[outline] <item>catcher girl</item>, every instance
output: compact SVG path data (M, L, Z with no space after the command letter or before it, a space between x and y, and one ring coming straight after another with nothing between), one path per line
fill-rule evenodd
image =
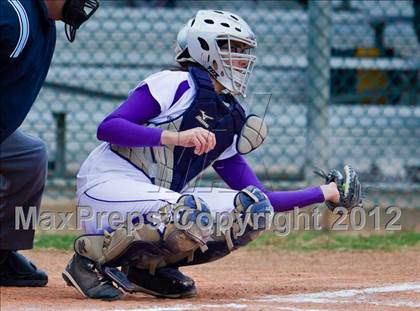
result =
M117 299L121 297L121 291L112 285L112 281L128 292L140 291L159 297L180 298L196 296L196 288L193 280L179 271L180 266L200 264L216 260L255 239L266 227L266 217L258 218L248 216L261 215L265 216L317 203L327 202L329 207L342 206L351 208L360 202L360 185L356 174L351 167L345 166L344 175L334 169L326 176L327 184L295 191L269 191L263 186L243 156L260 146L268 133L263 120L255 115L247 116L237 97L244 96L256 60L255 51L257 43L253 32L245 21L234 13L201 9L178 33L175 59L179 66L175 69L158 72L144 79L129 95L127 99L98 126L97 137L104 142L92 152L83 164L77 176L78 206L88 206L95 212L103 212L104 217L96 216L82 224L86 234L75 240L75 254L62 274L65 281L90 298ZM135 212L143 216L153 213L159 222L156 226L139 226L131 233L127 229L135 219L125 219L125 224L114 231L107 215L116 211L125 214ZM203 171L210 166L231 189L191 187ZM230 217L233 221L227 229L217 233L210 219L225 220ZM191 226L179 226L178 219L190 222ZM102 222L104 230L96 226Z

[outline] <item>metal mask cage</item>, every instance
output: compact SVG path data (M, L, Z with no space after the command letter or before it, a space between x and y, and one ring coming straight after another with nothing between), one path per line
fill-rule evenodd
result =
M246 91L250 76L253 70L257 58L253 53L257 45L256 41L251 39L246 39L231 35L221 35L216 38L216 48L227 76L231 80L234 93L242 94L245 98L246 94ZM241 43L247 46L244 53L238 53L232 52L233 42L237 43ZM243 67L234 65L233 61L246 61L247 65ZM227 50L221 48L227 44Z
M71 42L75 41L76 33L77 29L95 13L99 6L99 0L80 0L72 1L74 0L69 0L65 4L64 16L63 20L65 23L65 31L67 39ZM69 13L66 14L66 9Z

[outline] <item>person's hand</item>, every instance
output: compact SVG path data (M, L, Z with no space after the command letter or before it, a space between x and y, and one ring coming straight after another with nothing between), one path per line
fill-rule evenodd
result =
M325 201L329 201L333 203L339 203L340 199L340 194L337 187L336 183L332 182L331 183L324 185L322 185L320 186L324 196Z
M362 188L356 172L349 164L344 167L343 173L335 169L333 169L326 173L320 170L314 172L324 178L327 185L321 186L322 193L323 191L326 206L332 211L337 207L344 207L349 211L357 206L362 207Z
M201 155L210 151L215 147L216 143L216 139L215 134L201 127L197 127L192 129L184 131L179 132L163 131L161 138L161 143L164 145L173 145L187 147L195 147L194 153L197 155Z

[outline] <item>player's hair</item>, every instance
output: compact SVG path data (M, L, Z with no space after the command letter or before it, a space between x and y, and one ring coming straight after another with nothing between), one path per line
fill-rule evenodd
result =
M181 71L188 72L190 66L198 66L203 67L198 64L194 62L186 61L182 61L184 62L177 62L177 63L166 68L166 70L177 71Z

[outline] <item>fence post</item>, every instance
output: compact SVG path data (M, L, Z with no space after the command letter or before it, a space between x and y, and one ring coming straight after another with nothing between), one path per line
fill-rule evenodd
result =
M56 124L56 151L55 166L55 170L54 175L58 177L64 177L66 170L66 161L65 157L66 143L65 136L66 128L66 124L65 120L66 114L62 112L54 112L53 114Z
M306 75L308 103L307 112L307 157L305 171L305 178L308 183L312 185L319 183L320 180L313 173L313 168L318 167L324 169L328 169L329 139L329 117L330 87L331 26L332 22L332 5L331 1L323 0L315 1L309 1L308 12L308 40L307 55L308 63ZM328 218L330 214L328 210L323 216L322 226L325 230L329 223Z

